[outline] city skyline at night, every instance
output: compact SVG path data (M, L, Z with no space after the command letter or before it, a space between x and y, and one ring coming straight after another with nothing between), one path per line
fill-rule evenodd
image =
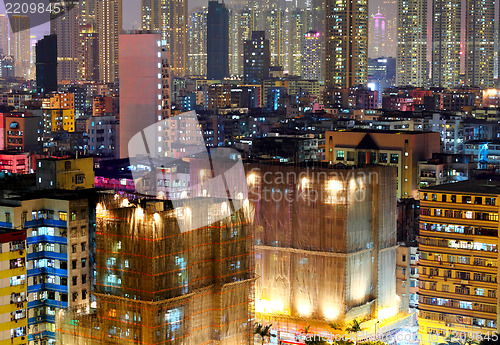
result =
M500 329L500 234L500 5L494 0L79 0L29 2L0 0L0 289L0 345L112 345L490 345L499 343Z

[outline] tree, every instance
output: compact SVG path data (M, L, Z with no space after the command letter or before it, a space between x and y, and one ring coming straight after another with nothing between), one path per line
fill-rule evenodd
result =
M304 327L304 331L302 333L306 334L305 335L305 339L304 341L305 345L324 345L329 344L319 335L311 334L309 333L310 325Z
M263 325L259 323L256 323L254 331L254 334L256 334L260 336L261 338L261 344L264 344L265 338L270 338L271 336L270 330L272 326L272 324L267 325Z
M359 331L360 333L363 329L361 326L361 325L358 320L354 319L351 323L346 329L346 331L351 333L354 332L356 336L355 341L355 345L357 345L358 333Z
M333 330L337 330L342 331L342 327L340 323L330 323L329 325Z

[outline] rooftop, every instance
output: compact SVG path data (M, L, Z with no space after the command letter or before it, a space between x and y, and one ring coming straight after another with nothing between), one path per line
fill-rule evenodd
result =
M485 194L490 195L500 195L500 181L480 180L467 180L467 181L452 183L445 184L423 188L419 189L424 192L433 191L455 193Z
M354 132L369 133L392 134L413 135L419 135L431 133L435 133L434 132L428 131L419 131L397 130L387 130L365 129L361 129L353 128L355 129L340 130L337 132ZM334 131L327 131L330 132L336 132Z

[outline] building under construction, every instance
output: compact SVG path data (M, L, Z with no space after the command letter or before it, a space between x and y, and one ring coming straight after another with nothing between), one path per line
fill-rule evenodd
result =
M256 298L256 319L263 323L272 323L275 330L297 334L308 324L326 330L331 322L346 323L355 318L362 321L374 318L389 318L398 312L396 292L396 168L379 166L362 168L346 167L336 169L325 166L291 166L258 163L246 165L249 201L255 206Z
M132 203L116 196L100 203L97 208L97 215L95 267L96 273L94 294L96 298L95 312L85 315L79 315L70 311L59 316L57 326L59 344L251 344L253 337L253 239L250 224L252 214L248 201L207 198L185 199L180 206L174 208L169 200L144 200Z

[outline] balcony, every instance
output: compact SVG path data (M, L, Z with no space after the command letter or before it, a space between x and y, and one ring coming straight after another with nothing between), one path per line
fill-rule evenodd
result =
M55 332L44 330L44 331L32 334L29 334L28 337L29 342L36 341L36 340L49 338L50 339L55 339Z
M51 291L63 293L67 293L68 291L68 287L64 285L55 284L51 283L42 283L40 284L32 285L28 286L27 291L29 293L33 292L46 291Z
M61 236L41 235L39 236L28 237L26 240L28 245L44 242L50 243L61 244L67 245L68 241L66 237Z
M55 323L55 316L47 315L39 315L41 316L37 316L28 318L28 325L32 325L35 324L48 322L51 323Z
M63 253L54 252L46 251L39 251L41 252L28 253L27 256L27 260L50 259L66 261L67 261L67 254Z
M63 269L59 269L52 267L40 267L42 268L28 269L27 271L28 277L36 276L44 274L51 275L53 275L61 277L67 277L68 275L68 271Z
M62 228L67 228L67 221L44 218L41 218L43 219L38 219L27 221L24 222L24 227L25 229L37 227L46 226Z
M28 304L28 309L30 309L40 307L48 306L56 308L65 308L69 307L67 302L52 300L47 299L43 299L41 300L29 301Z

